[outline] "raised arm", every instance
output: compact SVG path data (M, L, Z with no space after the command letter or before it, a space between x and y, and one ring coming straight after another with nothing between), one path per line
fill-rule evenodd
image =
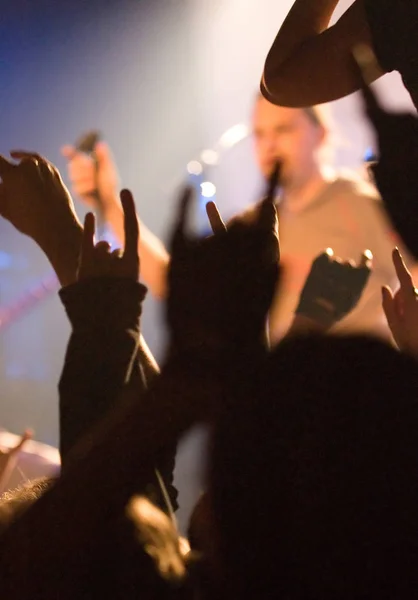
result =
M100 208L102 212L101 217L111 230L120 243L124 242L123 211L118 197L119 186L119 179L116 166L109 147L105 142L99 142L95 148L95 156L97 164L87 155L70 146L65 146L62 150L63 155L69 160L68 167L68 172L74 193L85 203L95 210L99 207L94 206L94 195L96 191L100 196ZM163 299L166 294L166 283L169 255L162 242L141 222L141 234L138 244L138 250L141 262L141 278L156 298Z
M354 46L361 43L372 45L371 36L363 0L356 0L333 27L328 27L338 0L296 0L282 26L270 50L266 60L261 85L261 90L266 99L278 105L297 107L309 106L335 100L358 90L360 86L360 79L352 67L351 53ZM370 82L381 76L383 72L379 69L373 73Z

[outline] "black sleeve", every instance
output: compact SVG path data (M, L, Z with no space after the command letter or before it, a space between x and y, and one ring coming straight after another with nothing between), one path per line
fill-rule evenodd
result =
M382 69L387 72L399 71L408 90L418 89L418 38L416 34L418 25L418 3L414 0L364 0L366 14L373 41L374 52Z
M120 400L122 391L128 383L137 402L144 401L146 389L158 375L158 367L140 333L140 319L142 302L146 293L146 288L140 284L127 279L92 279L77 283L61 290L60 295L73 329L68 346L63 371L59 385L60 399L60 449L63 468L67 466L68 454L81 438L86 442L92 435L95 427ZM166 495L173 510L178 508L178 493L173 484L175 463L176 445L163 447L155 458L155 467L158 474L153 476L150 482L149 497L164 510L168 510ZM143 422L144 429L151 426Z
M67 349L64 366L59 385L60 401L60 449L63 466L65 468L68 452L114 405L123 387L127 383L136 357L139 340L141 305L146 293L144 286L128 279L90 279L67 287L60 291L60 295L73 329ZM146 385L139 372L136 378L139 398Z

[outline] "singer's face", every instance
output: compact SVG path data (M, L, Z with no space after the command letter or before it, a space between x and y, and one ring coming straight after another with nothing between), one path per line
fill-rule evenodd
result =
M297 109L281 107L272 104L260 96L256 103L253 115L253 129L256 159L262 175L266 176L270 174L275 163L279 160L282 164L282 179L283 185L290 185L295 181L306 178L316 163L316 155L324 139L324 131L322 127L315 124L302 109Z

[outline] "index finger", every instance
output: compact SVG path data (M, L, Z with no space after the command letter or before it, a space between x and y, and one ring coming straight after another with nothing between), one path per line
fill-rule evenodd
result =
M4 157L5 156L0 155L0 177L3 177L9 173L16 168L16 165Z
M186 226L192 200L193 195L193 191L190 186L186 186L181 193L179 201L176 218L176 222L173 228L171 238L171 246L173 247L179 243L180 241L184 241L186 237Z
M402 256L398 248L394 248L392 255L393 262L400 285L401 289L408 294L411 293L415 296L415 290L411 274L407 268L405 264Z
M212 230L215 235L222 233L226 233L227 229L224 223L215 203L213 202L208 202L206 205L206 211Z
M132 194L129 190L125 189L121 191L120 196L124 214L124 226L125 240L123 257L129 259L139 261L138 252L139 228L134 199Z
M80 260L81 264L92 256L94 249L95 220L94 213L88 212L85 217L84 222L84 227L82 239L81 251L81 255Z

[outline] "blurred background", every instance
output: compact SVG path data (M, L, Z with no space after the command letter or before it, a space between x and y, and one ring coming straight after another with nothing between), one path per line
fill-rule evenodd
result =
M187 165L193 160L213 162L215 149L218 153L218 165L206 167L200 181L209 181L216 186L216 200L225 218L256 200L261 186L252 156L251 137L246 134L264 60L276 33L292 4L291 0L62 0L16 0L2 3L0 21L0 152L7 155L11 149L28 149L44 154L66 174L65 163L60 154L61 145L74 142L86 129L98 128L113 150L124 186L134 191L141 220L165 242L179 186L188 178ZM57 386L69 333L67 319L55 292L22 312L7 328L0 328L0 363L1 377L0 426L18 433L29 426L35 430L37 439L56 446L58 440ZM51 273L48 263L36 246L0 219L0 307L10 307ZM372 144L371 134L361 117L361 106L354 95L329 106L338 139L335 166L358 169L365 153ZM177 472L183 523L201 485L195 476L200 435L195 432L180 448ZM157 358L163 357L164 329L161 306L148 297L143 318L144 335ZM412 106L398 75L388 75L376 85L384 90L386 103L401 108ZM196 215L196 228L206 228L201 209ZM342 0L337 15L344 11L352 2ZM76 200L76 209L82 217L86 209Z

